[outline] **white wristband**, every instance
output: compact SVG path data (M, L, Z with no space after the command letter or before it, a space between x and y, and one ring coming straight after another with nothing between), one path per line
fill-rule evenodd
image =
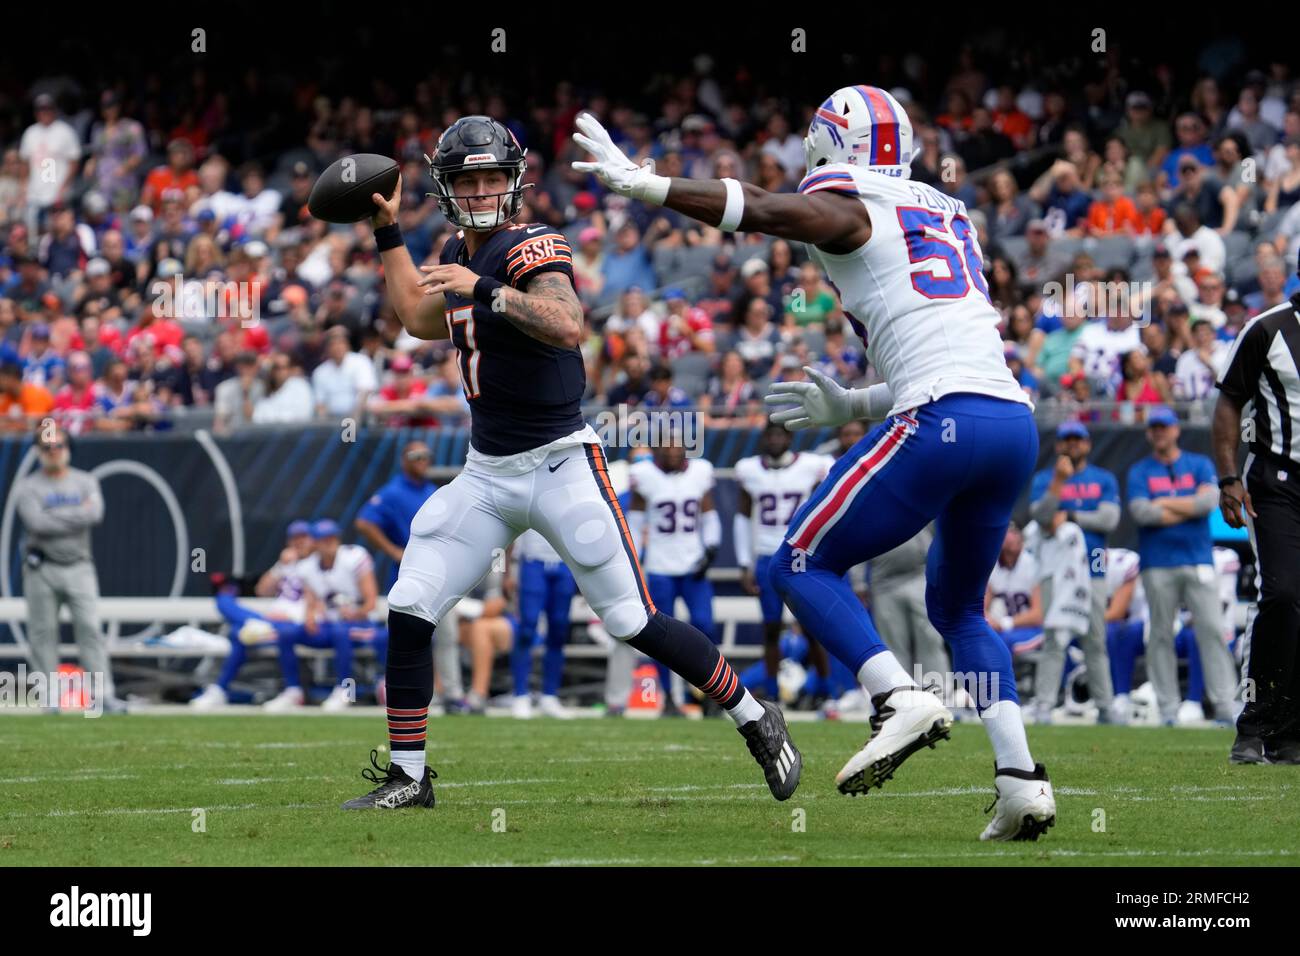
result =
M668 195L670 184L670 178L653 174L652 168L642 167L642 175L638 175L630 193L632 198L640 200L656 205L663 205Z
M744 213L744 194L740 183L731 177L721 180L727 190L727 200L721 220L718 225L719 229L725 232L733 232L739 229Z

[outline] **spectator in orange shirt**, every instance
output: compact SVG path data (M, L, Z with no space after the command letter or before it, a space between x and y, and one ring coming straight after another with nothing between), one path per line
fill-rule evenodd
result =
M14 363L4 363L0 368L0 431L29 431L39 420L53 409L54 401L50 392L41 385L23 381L22 367Z
M965 92L959 89L950 89L947 95L947 111L939 115L936 119L937 125L948 130L958 139L970 131L973 123L971 101Z
M1018 108L1016 101L1016 92L1010 84L1004 84L998 88L996 104L993 114L994 128L1010 139L1017 150L1025 150L1031 145L1033 130L1033 123L1029 116Z
M1108 170L1102 175L1101 186L1102 199L1091 204L1087 218L1087 230L1090 234L1102 236L1121 234L1132 235L1142 230L1142 222L1134 202L1123 194L1122 178L1113 171Z
M1135 194L1136 200L1135 204L1138 216L1138 226L1137 230L1139 234L1158 236L1162 234L1167 215L1165 211L1159 203L1158 193L1154 185L1149 182L1140 184L1137 188Z
M199 182L194 166L194 146L186 139L173 139L167 147L168 161L166 165L155 167L147 176L141 192L141 203L150 206L156 214L160 212L163 193L170 189L178 189L186 194L187 201L197 198ZM195 195L189 195L192 189Z

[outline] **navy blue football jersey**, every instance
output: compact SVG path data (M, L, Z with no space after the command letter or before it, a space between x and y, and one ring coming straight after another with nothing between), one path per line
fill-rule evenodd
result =
M475 300L448 292L446 296L446 317L452 341L458 349L462 382L471 411L471 445L481 453L495 456L510 455L545 445L584 426L579 404L585 389L585 366L580 350L555 347L527 335L507 318ZM515 224L494 232L473 256L469 256L463 232L447 241L441 253L441 264L462 264L480 276L489 276L524 292L535 277L544 272L560 272L573 282L571 249L562 235L543 224Z

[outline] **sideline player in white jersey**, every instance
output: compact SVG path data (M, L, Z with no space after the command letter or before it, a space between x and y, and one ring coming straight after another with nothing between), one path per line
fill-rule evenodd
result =
M248 608L237 599L238 587L223 581L215 596L216 607L228 624L231 647L217 679L189 702L191 707L209 709L228 705L230 687L247 658L249 646L275 642L277 631L301 625L306 612L305 589L298 571L299 566L313 551L315 546L309 521L297 518L288 525L285 545L276 564L261 576L254 587L256 596L276 598L264 614Z
M305 611L301 628L277 631L280 663L286 689L264 705L270 711L285 711L297 708L305 702L295 645L333 649L337 684L321 706L325 710L344 710L355 700L355 687L352 678L353 643L371 645L380 666L387 660L387 630L371 619L377 601L378 591L371 554L360 545L341 543L341 530L334 520L322 519L312 524L312 535L316 542L316 551L298 564L296 570L304 589Z
M1033 552L1025 546L1025 535L1015 523L1007 527L1002 548L989 577L985 601L985 615L991 626L1001 637L1013 656L1038 649L1043 644L1043 602L1040 583L1041 577L1038 562Z
M686 603L689 623L714 641L713 588L706 576L721 543L721 524L713 503L714 469L710 462L702 458L688 458L681 444L666 444L655 449L652 460L639 462L629 469L631 496L628 511L629 526L644 555L642 562L651 599L665 613L672 614L678 597ZM671 692L671 670L658 663L664 717L681 715Z
M759 598L763 620L765 676L763 688L768 699L779 699L778 676L781 658L780 641L782 626L783 603L769 577L772 557L780 547L791 518L812 492L825 478L835 461L830 456L807 452L797 453L790 450L792 441L790 433L779 423L768 422L761 436L761 454L739 460L735 467L735 477L739 487L739 497L733 524L734 545L745 591ZM825 650L814 641L810 641L808 660L824 683L829 676Z
M953 716L934 695L920 689L888 649L843 575L848 568L907 541L933 519L937 528L927 567L929 615L951 648L954 670L997 685L997 703L980 710L995 753L996 811L982 839L1037 839L1055 820L1055 802L1046 771L1030 754L1008 651L983 618L983 594L1017 496L1031 474L1038 452L1038 433L1027 397L1005 364L999 314L989 299L978 242L963 202L909 179L913 151L911 122L893 96L873 86L836 89L816 110L804 142L807 173L795 194L772 193L734 180L694 180L656 176L652 166L635 166L592 115L579 114L575 138L595 159L573 164L624 196L673 209L724 231L758 232L806 243L840 295L845 313L885 381L865 390L846 390L812 369L809 382L773 385L768 402L796 405L773 416L788 428L837 425L851 418L889 417L837 463L824 483L793 519L772 571L774 583L807 632L855 672L877 705L875 734L836 776L840 791L853 794L883 784L909 755L948 736Z

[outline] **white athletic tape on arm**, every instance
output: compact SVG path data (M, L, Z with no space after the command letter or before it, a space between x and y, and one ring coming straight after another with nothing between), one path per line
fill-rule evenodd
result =
M740 183L733 178L726 178L722 180L727 192L727 199L722 218L718 226L721 231L734 232L739 228L744 215L744 194Z
M751 567L753 563L752 550L751 517L737 512L733 519L733 530L734 544L738 565L743 568Z
M720 518L716 510L711 510L703 513L701 520L701 539L705 547L719 547L721 543L722 532Z
M633 191L633 197L652 204L662 206L666 200L672 180L668 177L651 174L643 177L641 181Z

